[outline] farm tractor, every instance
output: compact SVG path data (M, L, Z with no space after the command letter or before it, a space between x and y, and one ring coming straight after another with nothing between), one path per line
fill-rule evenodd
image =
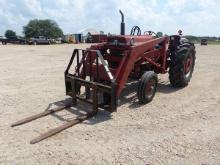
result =
M64 74L65 78L66 95L70 96L72 98L70 103L61 106L53 109L47 110L41 113L24 119L11 125L14 127L31 121L50 114L76 105L82 101L92 104L92 110L86 114L81 116L43 134L31 141L31 144L36 143L83 121L96 115L99 109L107 110L112 112L117 110L117 102L128 80L138 81L137 94L140 104L145 104L151 102L155 95L158 83L158 73L164 74L168 72L170 82L173 87L184 87L188 85L193 73L195 62L195 53L196 53L194 44L181 39L181 34L168 36L158 36L154 31L146 31L141 35L141 30L138 26L134 26L131 30L130 35L125 35L125 28L124 15L120 9L121 18L120 35L109 35L106 42L93 45L89 48L85 50L79 49L74 49L70 61Z

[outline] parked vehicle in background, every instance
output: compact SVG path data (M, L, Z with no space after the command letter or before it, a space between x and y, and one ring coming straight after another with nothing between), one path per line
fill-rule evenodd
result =
M93 35L92 36L92 43L98 43L107 42L107 35L103 34L95 34Z
M49 39L51 45L52 44L56 44L56 39Z
M0 36L0 42L3 44L6 39L6 37L2 36Z
M61 38L57 38L55 41L56 44L60 44L63 43L63 39L60 37Z
M107 35L105 34L94 34L88 33L85 40L87 44L88 43L98 43L107 42Z
M90 32L89 31L85 38L85 42L88 43L92 43L92 36Z
M18 44L25 44L26 42L26 40L25 39L20 37L8 38L4 37L0 37L0 43L1 41L3 45L6 45L7 43Z
M43 36L40 36L35 38L31 38L28 40L28 44L30 44L31 46L31 44L35 45L42 44L51 44L52 42L52 40L47 38Z
M202 39L201 40L201 45L207 45L208 44L208 40L204 38Z

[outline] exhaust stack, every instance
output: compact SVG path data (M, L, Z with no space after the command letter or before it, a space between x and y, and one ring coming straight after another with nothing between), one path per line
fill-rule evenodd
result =
M120 10L119 11L121 15L121 27L120 27L121 29L120 33L121 35L125 35L125 29L124 16L123 12Z

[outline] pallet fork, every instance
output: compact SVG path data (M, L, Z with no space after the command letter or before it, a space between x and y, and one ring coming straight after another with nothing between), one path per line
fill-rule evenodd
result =
M72 97L72 102L70 103L64 103L64 105L48 110L23 119L12 124L11 127L13 127L21 125L32 121L63 110L74 106L77 105L77 99L85 102L88 103L92 104L93 108L93 110L84 115L79 116L75 119L71 120L64 124L48 131L48 132L44 133L30 141L31 144L35 144L64 130L82 122L96 115L98 111L98 108L103 108L107 109L111 111L115 111L117 106L116 105L115 87L113 81L112 76L105 63L100 52L98 51L94 51L96 54L96 61L101 61L105 68L112 81L112 85L110 86L104 85L91 80L91 75L90 77L90 81L85 80L79 77L80 64L79 63L79 55L80 55L79 51L81 51L82 59L80 60L85 60L85 56L88 52L88 51L80 49L75 49L73 52L72 56L66 70L64 74L65 78L66 90L66 94ZM111 103L107 107L103 107L105 106L98 103L98 92L102 91L110 94L111 98ZM76 55L77 61L77 69L78 75L73 75L69 73L70 68L73 63L75 57ZM80 86L85 86L86 90L85 92L86 96L85 98L81 97L79 89L75 90ZM98 66L100 65L97 65L97 75L98 73ZM91 67L91 63L90 61L90 65ZM91 96L92 94L92 98L91 100ZM91 49L90 52L92 51Z
M98 109L93 109L92 111L87 113L87 114L79 116L75 119L71 120L64 124L48 131L49 132L44 133L30 141L31 144L34 144L39 142L60 132L66 129L82 122L87 119L92 117L96 115L98 111ZM12 124L11 127L13 127L21 125L32 121L46 116L54 113L60 111L64 110L64 109L72 107L73 105L72 103L68 103L68 104L52 109L48 110L45 111L34 115L23 119Z

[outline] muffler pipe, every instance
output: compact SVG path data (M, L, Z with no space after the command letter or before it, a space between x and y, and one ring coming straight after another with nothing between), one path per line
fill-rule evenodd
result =
M125 29L124 16L123 12L120 10L119 11L121 15L121 27L120 27L121 29L120 33L121 35L125 35Z

